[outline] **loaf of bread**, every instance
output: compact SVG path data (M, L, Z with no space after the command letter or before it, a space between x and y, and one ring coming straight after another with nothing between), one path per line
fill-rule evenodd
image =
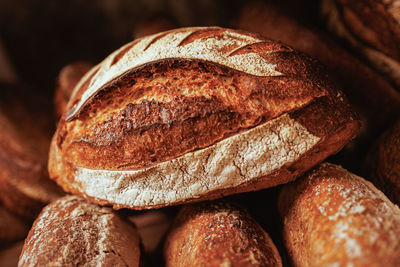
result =
M389 129L380 137L378 141L370 151L366 160L366 176L372 180L374 184L384 192L392 201L398 205L400 205L400 120L393 127Z
M356 133L360 124L341 92L333 88L321 66L313 59L282 44L248 33L215 27L206 28L184 28L161 33L133 41L112 54L86 74L76 87L68 105L68 111L61 119L51 145L49 165L50 176L68 192L81 195L101 204L111 204L116 208L146 209L216 198L226 195L265 188L291 181L331 154L341 149Z
M61 189L49 178L47 170L47 160L51 134L51 129L47 127L47 122L51 121L51 112L47 112L39 109L45 106L41 105L40 98L27 92L23 92L19 93L19 88L11 87L6 87L0 90L0 193L0 199L4 206L11 212L30 220L34 219L45 205L59 197L63 194Z
M184 206L175 220L167 237L164 250L165 254L166 266L182 267L189 266L282 266L281 258L275 246L269 236L253 218L249 215L247 211L236 205L221 201L212 203L208 202L192 205Z
M87 72L92 68L92 64L88 62L84 61L77 61L67 65L61 69L59 74L57 78L55 95L54 96L54 102L55 112L58 118L62 115L65 111L66 106L74 88L79 81L84 75Z
M337 41L326 34L314 28L310 25L303 25L293 18L288 16L281 10L270 4L255 1L245 4L237 21L237 27L241 29L261 34L269 38L281 41L320 60L326 67L328 72L346 95L352 105L354 105L365 119L365 135L360 137L364 138L366 142L360 144L361 150L378 137L382 132L382 130L392 125L395 121L398 114L400 114L400 93L382 76L361 61L340 45ZM349 158L354 166L355 158ZM361 166L363 162L361 161L357 163ZM365 148L361 153L366 153Z
M20 257L18 266L135 266L139 266L140 260L140 240L134 225L108 208L100 207L90 203L83 199L75 196L66 196L46 206L34 223L25 241L23 249Z
M16 241L21 240L25 238L29 230L29 223L7 211L5 208L0 205L0 246L3 244L9 244Z
M323 163L304 177L292 183L285 185L280 195L278 205L284 220L283 235L288 252L294 266L400 266L400 208L394 204L380 191L369 182L355 175L336 165Z
M340 37L344 38L354 49L354 51L359 53L390 80L400 90L400 0L390 0L386 1L378 0L351 1L341 0L323 0L321 6L321 12L327 23L328 27L336 33Z

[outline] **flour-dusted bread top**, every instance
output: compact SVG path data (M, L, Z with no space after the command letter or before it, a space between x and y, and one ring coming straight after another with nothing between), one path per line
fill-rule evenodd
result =
M96 205L92 204L81 198L73 196L66 196L46 206L34 223L25 242L20 258L18 266L135 266L139 266L140 258L140 241L135 226L115 213L110 208L103 208Z
M341 92L333 88L320 64L313 59L284 45L252 34L221 28L212 27L179 29L136 40L114 53L86 74L76 87L68 105L68 111L61 119L52 143L49 167L50 175L69 192L82 194L103 204L112 204L117 207L145 208L175 204L202 197L209 197L210 192L216 193L215 198L222 194L217 190L227 190L226 194L235 193L231 189L243 185L242 191L272 186L292 179L329 154L337 151L355 134L358 123ZM299 160L312 149L317 155L289 173L270 182L263 181L263 185L253 185L255 179L276 173L281 168ZM320 153L319 146L329 141L335 143Z
M281 258L278 251L270 237L265 231L250 215L244 208L231 203L220 201L216 201L184 206L176 218L167 236L165 244L164 251L166 266L184 267L191 266L282 266Z
M305 176L294 182L284 186L279 198L278 206L284 221L283 234L290 258L295 266L400 266L400 209L388 199L385 195L366 180L347 171L339 166L327 163L323 163Z

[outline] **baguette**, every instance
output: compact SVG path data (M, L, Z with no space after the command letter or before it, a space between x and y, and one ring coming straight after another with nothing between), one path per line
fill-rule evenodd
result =
M202 203L195 205L190 205L183 207L175 220L165 243L165 252L166 266L174 266L178 267L193 266L282 266L282 262L278 251L267 233L251 217L246 210L230 203L220 201L213 203Z
M366 176L372 180L374 184L384 192L392 201L398 205L400 205L400 121L398 121L392 128L387 130L379 139L369 153L366 160Z
M400 209L369 182L355 175L336 165L323 163L304 177L291 184L285 185L280 195L278 205L284 220L283 235L288 252L294 266L400 266Z
M66 196L45 207L34 223L25 241L19 261L18 266L139 266L140 260L140 240L134 225L121 217L108 208L103 208L88 202L76 196Z
M49 164L50 176L68 192L81 195L99 204L112 205L116 208L147 209L217 198L236 193L262 189L291 181L328 156L340 150L358 131L359 121L340 91L333 88L322 68L315 60L284 45L247 33L215 27L183 28L157 34L133 41L112 54L86 74L76 87L68 105L68 111L61 119L51 145Z

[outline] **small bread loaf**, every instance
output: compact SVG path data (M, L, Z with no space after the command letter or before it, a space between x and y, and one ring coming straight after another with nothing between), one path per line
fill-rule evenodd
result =
M68 111L61 119L51 145L49 165L50 176L67 191L84 196L100 204L111 204L116 208L146 209L216 198L226 195L265 188L291 181L331 154L341 149L358 132L359 122L340 91L333 88L322 68L315 60L284 45L252 34L215 27L183 28L157 34L133 41L112 54L86 74L76 87L68 105Z
M400 90L400 0L389 0L385 1L379 0L350 1L344 0L323 0L321 6L321 12L327 21L328 27L335 32L340 37L346 39L354 49L357 52L361 54L378 70L388 78Z
M9 244L16 241L21 240L25 238L29 230L29 224L22 219L12 214L5 209L0 204L0 246L3 244Z
M392 201L398 205L400 205L400 120L394 126L383 134L368 155L366 162L366 176L372 180L374 184L384 192Z
M175 220L166 240L165 247L165 254L166 266L184 267L185 266L282 266L281 258L274 244L268 235L254 219L250 216L246 210L230 203L220 201L213 203L207 202L183 207Z
M103 208L90 203L83 199L75 196L66 196L46 206L34 223L25 242L20 258L18 266L135 266L139 266L140 258L140 240L134 225L117 214L108 208Z
M355 175L336 165L325 163L319 166L304 177L292 183L285 185L280 195L278 205L284 220L283 235L288 252L294 266L382 266L391 267L400 266L400 209L369 182Z
M34 219L45 205L63 195L62 190L48 177L48 173L46 167L51 134L51 130L46 122L51 121L51 112L46 112L40 109L46 106L41 104L41 98L13 87L7 87L0 91L0 199L4 206L11 212L30 220Z
M93 65L88 62L84 61L78 61L67 65L61 69L57 79L56 85L56 89L54 97L54 105L56 114L58 118L64 113L69 99L75 86L88 70L89 71Z

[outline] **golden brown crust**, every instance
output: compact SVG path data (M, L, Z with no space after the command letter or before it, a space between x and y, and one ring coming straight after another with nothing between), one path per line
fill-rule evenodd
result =
M366 176L371 179L375 185L383 191L392 201L398 205L400 205L400 120L394 126L383 134L368 155L366 162Z
M244 209L232 204L224 202L207 203L185 206L178 215L167 237L164 251L166 262L166 266L282 266L281 258L275 246L269 236L261 227Z
M270 61L275 63L274 58L279 57L293 65L280 64L278 70L286 73L286 77L276 77L258 78L249 76L203 62L178 62L159 64L143 69L135 75L128 75L115 84L99 98L87 103L79 120L64 123L59 129L58 145L63 152L63 156L67 162L79 162L81 167L108 169L139 169L153 165L211 145L221 140L279 116L283 113L298 109L308 104L313 100L326 94L326 91L319 86L322 82L313 77L310 82L309 77L320 70L310 68L313 64L307 65L310 69L302 69L296 63L303 55L290 55L275 53ZM192 92L185 94L180 93L185 89ZM303 64L309 59L304 57ZM131 87L132 79L136 83ZM141 98L145 98L143 101L137 101ZM149 101L146 98L155 99ZM89 128L89 132L83 130Z
M54 96L54 105L56 114L58 118L62 116L65 113L67 104L75 86L86 72L90 70L93 65L88 62L84 61L77 61L67 65L61 69L57 78L55 95Z
M139 266L140 256L139 237L133 224L118 215L108 208L102 208L88 202L78 197L72 196L67 196L56 201L45 207L40 215L36 220L25 242L20 258L18 266L76 266L80 265L91 266Z
M288 252L294 266L326 266L333 265L346 266L350 264L357 266L398 266L400 262L400 210L369 182L333 164L323 163L304 177L293 183L286 185L280 195L278 205L284 220L283 234Z

